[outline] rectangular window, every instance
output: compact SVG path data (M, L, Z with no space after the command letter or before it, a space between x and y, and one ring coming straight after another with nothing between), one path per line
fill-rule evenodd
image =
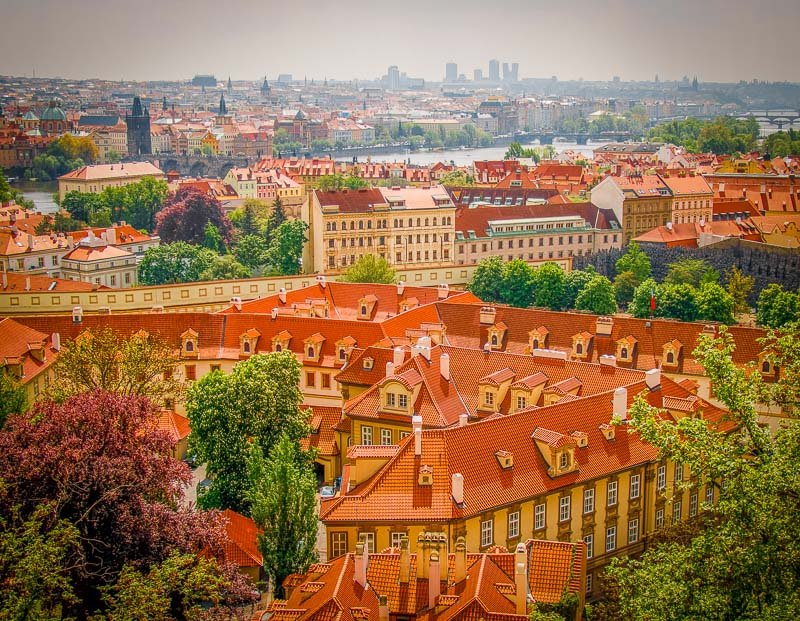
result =
M564 496L559 499L559 521L562 522L568 521L570 518L570 506L571 496Z
M406 534L402 532L391 532L390 537L391 547L399 549L402 537Z
M365 533L360 533L360 538L363 538L365 545L365 551L371 554L375 553L375 532L367 532Z
M628 544L632 544L638 541L639 537L639 518L634 518L629 520L628 529Z
M520 511L515 511L508 514L508 538L511 539L519 537L520 531Z
M389 392L386 394L386 398L387 406L392 407L396 406L396 397L395 393Z
M392 429L381 429L381 445L392 445Z
M683 464L676 463L674 471L674 480L676 484L681 482L683 479Z
M586 554L587 559L591 559L593 556L593 534L586 534L583 539L586 545Z
M408 402L408 398L406 394L399 394L399 407L403 408L407 408Z
M660 465L657 470L657 490L662 491L666 488L666 465Z
M540 530L545 528L546 505L544 503L535 505L534 514L534 530Z
M630 499L634 499L639 498L640 494L640 474L633 474L630 478Z
M605 551L610 552L616 549L616 526L611 526L606 529L606 540Z
M185 376L187 380L192 380L192 381L196 380L196 365L185 365Z
M613 506L617 504L618 481L609 481L607 488L607 506Z
M494 393L491 391L487 390L484 394L484 401L485 405L490 405L490 406L494 404Z
M321 375L322 383L322 388L325 389L330 389L331 384L330 379L330 374L324 373Z
M694 518L697 514L698 510L698 495L697 491L693 491L690 497L690 505L689 516Z
M347 532L333 532L331 535L331 553L329 558L331 559L339 557L347 553Z
M493 520L489 519L481 522L481 547L487 547L493 543Z
M315 373L313 372L307 372L306 375L306 386L311 388L315 387Z
M591 593L592 589L592 575L591 573L587 573L586 580L586 590L585 588L586 593Z
M672 520L674 524L680 521L682 516L682 501L674 501L673 505Z
M594 488L584 490L583 511L584 514L588 514L594 512L595 496L595 492Z
M525 396L518 396L517 399L517 409L519 410L524 409L527 405L527 400Z
M361 445L372 445L373 435L373 430L371 426L361 426Z
M712 505L714 501L714 493L713 486L709 483L706 487L705 502L710 505Z
M660 508L656 510L655 517L655 527L658 529L662 528L664 524L664 509Z

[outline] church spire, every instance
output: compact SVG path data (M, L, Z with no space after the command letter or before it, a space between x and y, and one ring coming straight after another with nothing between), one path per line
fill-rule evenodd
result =
M227 86L227 90L229 94L232 92L232 82L230 76L228 77Z
M221 94L219 106L219 115L222 116L227 114L226 103L225 104L224 94Z

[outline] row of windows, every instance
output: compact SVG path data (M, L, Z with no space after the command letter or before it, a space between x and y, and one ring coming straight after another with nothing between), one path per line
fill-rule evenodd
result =
M361 445L373 445L373 426L361 426ZM380 445L390 445L395 444L393 430L386 428L380 428ZM401 440L409 435L409 432L399 432L399 439Z
M425 261L431 260L431 251L426 250L424 251L416 251L416 261L426 260ZM396 263L402 263L402 252L396 252ZM444 249L442 255L442 259L449 259L449 249ZM407 254L407 260L410 262L414 261L414 253L410 251ZM432 260L438 260L438 250L432 250Z
M369 230L373 228L371 220L362 220L356 221L354 220L349 222L349 228L347 221L342 221L339 230L343 231L350 230ZM431 218L416 218L416 227L426 226L439 226L439 219L433 216L431 224ZM337 221L330 221L326 223L326 232L337 231ZM388 228L388 220L384 219L382 220L377 220L375 228L380 229L384 229ZM394 219L393 224L393 228L404 228L404 219ZM444 226L452 225L452 217L448 217L441 218L441 225ZM407 228L415 227L413 218L409 218L407 222Z

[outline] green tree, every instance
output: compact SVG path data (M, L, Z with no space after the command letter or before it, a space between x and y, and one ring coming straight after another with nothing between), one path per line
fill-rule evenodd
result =
M139 182L127 185L119 189L124 190L124 219L136 229L144 229L148 231L153 231L156 225L155 218L157 213L161 210L165 203L168 190L166 181L149 176L142 178Z
M564 296L561 304L561 308L566 309L571 309L575 308L575 304L577 297L580 292L597 273L591 264L584 270L575 270L568 272L565 276L563 292Z
M757 320L760 325L770 328L779 328L785 324L795 321L800 317L798 310L798 296L794 293L784 290L782 286L773 282L762 290L757 301Z
M255 234L247 234L240 238L234 250L234 256L239 263L253 270L255 270L266 264L268 245L262 236Z
M222 237L219 230L212 222L208 221L205 225L204 234L204 239L202 245L206 248L217 254L224 254L225 250L225 246L223 242Z
M485 303L502 302L501 284L502 286L504 265L502 259L498 256L494 256L481 260L478 264L471 280L466 288Z
M61 202L61 208L69 212L71 218L81 222L88 223L93 213L100 210L108 207L101 194L88 193L84 193L76 191L71 191L66 193Z
M697 292L697 300L698 314L700 319L730 324L734 323L734 302L733 298L723 287L716 283L704 283Z
M630 411L631 427L649 444L659 449L660 456L689 467L693 479L714 489L715 504L701 507L708 514L707 527L686 541L671 541L650 547L639 560L614 561L608 571L619 585L622 619L792 619L800 607L800 573L796 570L800 553L800 522L796 518L800 505L797 489L800 459L800 420L790 418L772 433L760 426L755 405L760 395L761 375L739 367L731 360L735 345L729 333L723 329L718 339L702 334L693 356L701 363L715 388L715 395L729 410L723 419L728 431L702 417L681 417L677 422L638 397ZM790 336L794 359L800 352L796 328Z
M156 285L189 282L201 280L201 275L211 264L214 255L207 250L184 242L176 242L147 248L141 262L138 267L138 279L141 285Z
M615 297L618 304L625 306L629 304L632 300L639 282L634 272L630 271L624 271L618 273L614 281Z
M88 224L90 227L105 228L112 226L112 218L111 209L107 207L103 207L94 211L89 214Z
M674 318L683 321L695 321L699 315L697 300L697 289L689 284L663 284L659 289L660 296L657 301L658 305L658 309L661 316Z
M727 275L728 279L727 291L734 300L734 313L746 313L750 312L749 297L753 289L755 282L754 276L745 276L735 265Z
M391 284L396 282L397 278L397 274L385 258L379 257L373 254L367 254L358 258L344 273L341 278L342 281L360 283L378 283Z
M557 263L546 263L534 271L534 292L533 305L540 307L546 307L555 310L560 310L564 299L564 291L565 275L563 270Z
M307 457L298 452L297 442L286 434L282 434L266 459L260 446L253 445L250 451L248 465L252 488L248 496L250 501L253 520L264 531L258 539L265 570L275 588L275 597L284 597L282 584L285 578L292 573L304 573L317 558L316 549L318 522L316 507L316 477Z
M246 200L241 212L241 216L235 224L242 236L254 236L259 234L260 230L259 220L257 210L257 205L251 200Z
M576 302L576 309L589 311L595 314L606 315L615 313L617 310L614 287L609 279L601 275L596 275L586 284L577 297Z
M204 270L200 276L200 280L231 280L247 278L251 277L252 273L247 267L238 262L233 255L226 255L222 256L216 255L213 258L209 266Z
M534 270L529 264L519 258L506 263L503 267L502 278L500 286L501 301L516 307L527 308L533 304L536 284Z
M264 235L268 241L272 240L273 236L278 229L287 219L281 198L277 195L272 205L272 209L266 222Z
M440 181L441 185L448 187L459 187L472 186L474 182L473 178L460 170L454 170L443 175Z
M664 280L664 284L671 284L675 285L686 284L696 288L700 287L702 284L712 282L719 283L719 274L705 259L695 259L687 258L672 263L668 265L668 272Z
M308 226L303 220L294 220L284 222L275 229L267 251L268 263L278 275L294 275L300 273L301 267L301 262L304 246L308 240L306 233Z
M319 190L327 192L341 190L344 186L344 176L340 173L336 173L331 175L324 175L320 176L317 182L317 187Z
M0 427L1 429L7 417L14 414L20 414L27 410L27 399L25 390L16 379L7 373L0 373Z
M651 276L651 261L648 255L643 252L635 241L631 241L628 246L625 254L620 257L615 264L616 274L620 274L624 272L631 272L634 274L637 286Z
M236 364L229 375L215 370L192 384L187 392L186 411L191 425L190 448L201 462L205 462L212 484L201 493L198 503L205 508L228 508L249 514L249 483L247 463L251 444L259 447L267 458L283 432L295 443L308 434L308 414L300 409L303 397L299 387L301 366L291 350L278 353L258 354Z
M661 298L660 287L654 279L651 278L646 280L636 288L632 299L628 307L628 311L635 317L640 318L656 317L663 316L661 305ZM655 299L656 307L654 311L651 306L651 298Z

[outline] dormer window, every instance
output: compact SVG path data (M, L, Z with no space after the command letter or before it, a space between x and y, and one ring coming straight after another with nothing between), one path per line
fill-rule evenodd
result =
M307 358L312 359L315 357L315 350L313 346L309 345L307 349L307 353L306 354Z
M399 407L404 409L408 407L408 396L405 394L399 394L398 397L398 405Z
M184 356L196 356L198 349L198 333L190 328L188 330L181 334L181 354Z
M374 294L370 294L358 300L358 319L367 320L372 318L378 299Z
M304 340L304 349L306 361L311 361L318 362L320 358L322 346L325 339L320 333L316 333Z
M367 314L367 308L366 304L363 304L362 303L360 312L362 316L366 316Z
M662 358L662 366L669 367L677 367L679 363L679 357L682 346L679 340L672 340L672 341L665 343L663 347Z
M485 405L489 406L493 406L494 404L494 392L490 390L486 390L484 394L484 401Z
M626 362L631 362L633 357L634 350L638 341L632 336L628 336L617 341L617 359Z
M497 346L498 344L498 339L497 334L493 334L491 338L491 343L493 347Z
M559 459L559 469L563 470L568 468L570 464L570 457L568 452L562 452Z
M281 352L283 349L282 345L280 343L276 343L275 346L274 351L277 352Z
M392 392L387 392L386 397L386 405L389 407L396 407L396 394Z
M243 344L243 352L247 354L251 353L251 346L249 341L245 341Z
M355 338L348 336L338 341L335 343L338 361L344 363L348 360L349 356L356 344Z
M669 351L666 356L665 362L669 365L674 365L675 363L675 355L673 351Z
M575 347L575 351L577 355L582 355L583 353L583 344L582 342L578 342Z
M588 359L590 346L593 336L590 332L583 332L573 336L573 353L576 358L584 359Z
M365 357L362 361L362 368L365 370L370 370L373 368L374 364L374 359L371 357Z
M272 350L275 352L280 352L284 351L289 350L289 344L292 337L290 333L286 330L282 330L272 338Z
M420 486L432 486L433 482L433 468L426 465L422 465L419 470L418 482Z
M194 350L195 345L193 341L190 340L185 342L185 348L186 352L193 352Z
M771 372L771 366L769 361L765 359L762 363L761 368L761 372L764 374L770 374Z
M251 328L240 336L240 343L242 355L248 356L255 353L258 340L262 334L257 329Z

